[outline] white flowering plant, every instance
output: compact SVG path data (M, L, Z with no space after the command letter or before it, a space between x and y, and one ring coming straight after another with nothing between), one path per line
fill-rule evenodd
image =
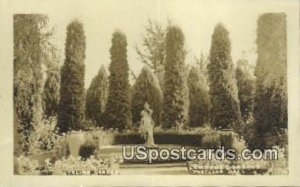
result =
M38 169L39 165L38 162L35 160L31 160L27 157L23 156L19 156L21 157L16 158L16 168L14 168L18 171L14 171L17 173L21 175L33 175L37 173L39 168Z
M20 137L20 139L25 141L21 141L22 147L26 147L28 153L35 154L40 152L47 151L55 150L64 137L58 134L58 129L56 128L56 124L57 120L54 116L49 118L44 118L41 123L40 125L34 126L34 129L27 133L19 133Z
M84 160L80 157L76 158L72 156L58 160L53 164L52 164L48 162L47 166L47 170L53 171L53 174L77 175L111 175L118 174L119 166L119 164L123 162L123 161L122 157L116 156L108 158L101 159L101 158L96 159L93 155L89 158L85 160Z

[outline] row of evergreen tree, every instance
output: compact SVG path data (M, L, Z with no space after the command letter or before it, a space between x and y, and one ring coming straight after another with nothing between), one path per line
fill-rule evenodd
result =
M153 116L156 125L161 125L165 128L182 127L188 124L188 118L193 119L194 126L203 126L204 120L197 122L195 118L201 119L207 118L207 114L203 115L191 109L190 117L188 116L189 106L189 94L188 90L191 90L191 96L198 100L203 98L199 93L207 97L205 102L208 102L208 90L203 90L199 87L201 74L195 67L191 70L189 78L191 83L197 78L197 83L190 85L191 89L188 89L185 65L184 37L180 28L174 26L170 26L166 35L164 74L163 91L156 76L149 67L145 66L132 87L129 83L129 68L127 60L127 45L126 36L119 31L113 32L112 45L110 52L111 63L109 67L109 76L104 67L100 69L98 75L92 80L91 84L86 93L86 103L84 97L84 83L82 82L84 78L84 55L85 49L83 25L77 21L73 21L68 27L66 49L66 59L61 71L61 77L60 100L58 114L58 125L62 133L72 129L83 129L85 117L84 106L86 109L86 118L94 121L97 125L109 128L117 128L120 130L137 126L140 120L140 114L146 101L154 111ZM208 104L204 103L194 102L199 106L207 105L203 110L208 110ZM194 92L198 96L192 96Z
M185 56L184 35L179 27L170 25L164 29L160 25L149 22L143 45L144 51L137 47L137 52L142 62L146 64L139 76L135 76L129 69L127 58L127 40L125 35L119 31L114 32L112 36L112 45L110 49L110 57L109 76L103 65L85 93L84 87L85 61L85 51L86 45L83 24L78 21L74 21L68 25L65 49L65 60L60 72L58 67L47 62L57 58L50 56L55 50L45 44L49 33L42 33L42 26L46 25L46 17L39 15L15 15L14 20L14 90L15 122L18 126L18 132L29 134L38 123L38 114L42 106L45 116L58 116L58 126L61 132L85 128L86 119L92 120L98 125L107 128L117 128L121 130L137 126L140 120L140 113L146 101L154 111L153 116L156 125L160 125L164 128L177 128L201 126L208 124L214 127L223 129L232 128L236 131L247 136L247 140L254 146L265 146L276 137L282 135L287 126L286 50L286 19L284 14L264 14L258 19L257 36L257 50L258 56L254 79L249 71L246 61L240 60L235 70L231 57L231 43L229 37L229 33L222 24L217 24L213 33L209 57L199 59L199 66L186 67ZM47 64L47 79L43 85L42 80L42 64ZM133 87L129 83L129 78L130 72L136 79ZM55 84L59 79L61 84Z

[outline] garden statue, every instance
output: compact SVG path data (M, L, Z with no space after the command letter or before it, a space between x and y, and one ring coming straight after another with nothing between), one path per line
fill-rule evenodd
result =
M141 123L140 130L143 134L146 140L145 145L148 146L153 147L155 146L153 134L154 122L152 118L152 114L153 112L150 108L147 102L146 102L144 106L144 110L141 111Z

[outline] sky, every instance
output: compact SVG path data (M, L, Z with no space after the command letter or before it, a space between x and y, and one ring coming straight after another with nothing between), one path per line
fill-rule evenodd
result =
M251 64L255 63L256 57L256 47L255 43L256 35L256 22L259 15L269 12L285 12L289 18L291 8L295 9L295 1L271 0L212 0L208 1L200 0L97 0L89 0L83 1L72 0L68 1L54 1L37 4L37 12L48 14L51 25L55 27L54 37L55 43L61 52L61 60L63 63L64 57L64 48L66 33L66 27L72 20L77 19L83 23L86 37L86 60L85 87L88 87L92 79L97 73L103 63L108 68L110 61L109 49L111 46L111 41L112 33L117 29L123 32L127 36L128 48L128 62L131 70L138 75L144 64L138 60L138 56L135 50L136 45L140 46L142 43L142 38L147 20L151 19L165 24L169 19L174 24L181 28L185 36L185 47L188 52L186 59L186 64L190 64L194 63L194 57L199 57L201 53L208 56L211 43L211 35L216 24L223 23L228 30L231 41L232 50L231 54L234 63L241 58L247 59ZM35 8L30 7L32 11Z

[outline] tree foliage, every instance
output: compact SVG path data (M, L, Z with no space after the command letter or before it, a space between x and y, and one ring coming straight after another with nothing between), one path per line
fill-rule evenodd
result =
M218 24L215 28L212 37L212 42L210 50L210 62L208 66L209 81L210 85L211 109L211 122L214 127L223 129L232 128L236 130L239 129L240 123L240 111L238 97L238 92L236 83L235 78L235 74L231 57L231 44L228 36L229 34L228 32L222 24Z
M43 42L47 37L43 30L46 27L48 20L46 16L39 14L16 14L13 19L14 33L14 79L13 83L14 91L14 122L16 131L15 132L19 134L22 133L25 138L24 140L15 140L18 141L25 142L29 136L34 127L38 125L41 120L42 114L42 101L41 97L42 87L42 60ZM15 137L20 136L16 134ZM26 150L28 148L22 147Z
M163 102L162 125L164 128L181 127L187 124L188 120L188 91L186 82L185 61L184 36L180 28L173 26L169 26L168 31L166 35L166 60L164 66L164 77Z
M105 126L109 128L118 128L120 131L131 126L130 92L129 75L129 68L127 60L127 40L125 35L119 31L113 32L112 42L112 46L110 49L110 56L111 62L109 68L110 73L109 80L109 88L108 99L104 115L105 119Z
M260 16L257 22L257 52L258 56L257 61L257 65L255 69L256 81L256 88L254 112L255 124L255 137L253 141L253 147L265 148L267 146L282 145L288 143L280 138L284 134L287 127L287 51L287 40L286 15L281 13L270 13L268 14L264 14Z
M58 108L60 93L60 66L59 68L60 60L59 52L58 50L52 41L53 39L52 35L53 36L54 31L53 29L45 35L48 37L42 37L45 39L42 41L43 45L42 56L43 61L42 59L43 66L42 64L43 76L43 84L42 101L43 111L44 117L48 118L50 117L57 116L58 112Z
M237 62L236 75L238 91L238 96L240 103L240 107L241 115L243 122L247 122L247 120L249 120L253 114L254 95L255 91L255 80L251 72L251 70L246 60L240 60Z
M204 80L206 83L207 85L208 83L208 69L207 67L209 63L209 57L204 55L202 52L199 58L195 57L197 58L195 58L196 64L199 68L201 75L204 79Z
M136 49L139 59L146 65L152 69L154 73L158 78L160 84L162 87L163 79L164 64L165 54L165 40L167 29L162 26L163 25L159 23L149 19L146 26L145 27L145 32L143 38L143 42L142 47L136 47Z
M68 24L67 30L67 34L65 48L65 60L64 64L61 69L61 79L60 98L58 118L58 126L61 132L65 132L69 130L78 130L83 128L83 121L85 117L85 100L84 79L84 75L85 67L84 63L85 57L85 50L86 46L84 33L83 24L76 20Z
M132 100L131 104L132 112L132 116L133 124L137 124L141 120L141 116L140 114L144 107L144 104L147 102L152 110L153 110L153 119L156 125L160 125L161 120L162 100L162 92L161 90L157 79L150 69L146 66L145 66L133 86Z
M189 90L189 104L190 102L189 109L189 126L193 127L197 127L202 126L209 121L209 102L208 85L207 85L203 74L201 74L199 69L197 68L199 67L192 66L190 70L188 75L187 82Z
M57 116L58 112L59 97L60 87L60 78L59 74L60 72L58 66L54 66L47 69L47 77L45 82L42 96L43 102L43 110L44 114L46 117Z
M86 118L97 122L98 126L99 125L103 122L101 118L104 112L107 101L108 91L108 74L104 66L102 66L99 71L98 73L93 79L86 93Z

